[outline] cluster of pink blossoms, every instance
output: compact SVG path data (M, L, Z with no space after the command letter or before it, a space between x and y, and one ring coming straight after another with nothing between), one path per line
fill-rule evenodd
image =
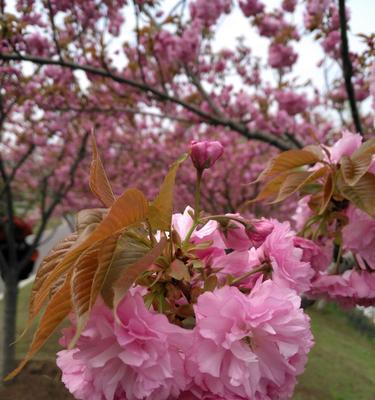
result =
M245 220L239 213L203 217L197 209L187 207L184 212L173 214L171 239L176 245L173 260L156 280L150 285L145 277L139 280L124 297L115 310L111 310L99 300L94 307L87 324L74 348L60 351L57 363L62 371L62 381L78 400L171 400L176 399L239 400L243 399L268 400L287 399L291 397L299 375L303 372L313 341L308 317L301 308L301 294L315 297L324 294L345 304L374 304L375 293L373 239L363 240L365 233L375 231L374 222L359 210L350 207L345 210L350 223L343 229L344 251L353 254L361 268L333 274L330 270L333 248L330 242L321 245L308 239L296 236L289 223L270 219ZM211 167L222 154L223 148L219 142L193 142L190 147L190 155L200 178L205 169ZM350 155L362 144L357 135L346 133L330 150L331 162L338 162L343 155ZM168 281L168 271L176 261L188 276L170 275L173 279ZM64 331L61 344L67 347L75 332L74 317L72 327ZM149 270L151 279L158 266L156 261ZM154 284L160 285L156 292L159 298L155 303ZM160 296L164 296L165 306L159 306ZM180 318L182 309L188 314Z
M308 317L300 307L300 294L307 289L313 272L309 262L303 261L303 250L294 243L295 237L288 224L272 220L255 220L250 230L234 220L226 228L213 219L192 233L190 241L196 245L208 244L195 252L208 270L216 270L218 279L224 286L202 293L194 305L195 325L192 329L186 329L169 322L166 316L146 307L142 295L147 294L147 289L138 286L131 290L117 307L117 320L111 310L100 302L95 306L87 326L74 349L58 352L58 365L62 370L64 383L77 399L117 400L160 399L286 399L292 395L297 375L302 373L313 341ZM173 215L173 227L181 239L185 239L193 223L192 209L188 207L183 214ZM64 331L63 345L67 345L74 334L74 327ZM225 279L230 276L232 280L239 278L239 284L225 285ZM260 270L241 280L242 275L253 271ZM240 219L239 215L228 216Z
M375 220L366 213L351 204L343 211L348 221L342 230L342 237L343 243L342 247L343 259L348 269L344 271L329 265L332 259L333 243L326 239L324 246L319 246L311 258L311 264L316 272L311 281L311 289L306 293L310 297L317 298L322 296L332 300L338 301L341 305L351 307L356 305L371 306L375 305ZM343 156L350 156L362 145L362 139L360 135L344 131L340 139L329 150L331 161L338 164ZM308 196L300 201L295 217L298 229L302 229L306 221L312 216L311 211L308 207ZM369 168L369 172L375 173L375 160L373 160ZM314 242L309 241L313 246L317 246ZM297 237L297 241L305 240ZM337 229L333 225L332 230Z

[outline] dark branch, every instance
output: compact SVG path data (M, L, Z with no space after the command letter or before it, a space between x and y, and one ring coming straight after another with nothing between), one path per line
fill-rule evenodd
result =
M289 143L271 134L263 132L250 132L247 127L239 122L209 114L194 106L178 98L165 93L149 85L117 75L109 71L88 65L82 65L71 62L40 57L30 55L8 54L0 54L0 60L29 61L39 65L56 65L73 70L81 70L91 74L111 79L116 82L130 86L143 92L151 94L158 100L171 102L179 105L203 119L203 122L213 126L223 126L239 133L248 139L258 140L272 145L282 150L287 150L292 147Z
M340 20L341 42L341 50L342 64L344 76L346 90L348 97L353 121L357 132L363 135L359 114L355 97L355 92L354 87L352 81L353 71L352 64L350 58L348 41L347 32L347 25L345 5L345 0L339 0L339 14Z
M23 155L13 168L10 174L8 175L3 187L2 188L0 192L0 200L6 191L9 184L10 185L13 181L19 168L23 165L32 153L36 145L32 144L29 147L28 151Z

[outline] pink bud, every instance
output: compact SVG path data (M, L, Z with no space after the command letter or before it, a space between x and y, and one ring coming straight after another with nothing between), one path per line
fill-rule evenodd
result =
M265 219L261 219L252 221L253 226L252 228L247 230L247 234L249 238L252 242L254 246L256 248L261 246L269 234L273 231L274 227L273 223Z
M206 168L210 168L217 160L223 153L224 149L222 145L219 141L192 141L190 145L190 155L194 165L198 170L202 170Z

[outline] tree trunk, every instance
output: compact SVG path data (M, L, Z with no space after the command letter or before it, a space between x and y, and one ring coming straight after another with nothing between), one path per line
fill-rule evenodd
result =
M10 268L4 283L5 284L4 301L3 330L3 336L2 357L3 361L2 366L2 375L3 377L15 368L15 352L16 326L17 307L18 291L18 283L16 274L14 272L16 268Z

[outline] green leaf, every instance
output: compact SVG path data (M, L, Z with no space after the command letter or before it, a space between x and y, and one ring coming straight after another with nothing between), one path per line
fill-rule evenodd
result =
M155 200L151 203L148 218L150 223L153 229L160 230L169 231L171 226L171 221L173 210L173 200L175 180L177 172L180 166L187 158L189 154L184 154L172 165L167 174L163 182L158 195Z

